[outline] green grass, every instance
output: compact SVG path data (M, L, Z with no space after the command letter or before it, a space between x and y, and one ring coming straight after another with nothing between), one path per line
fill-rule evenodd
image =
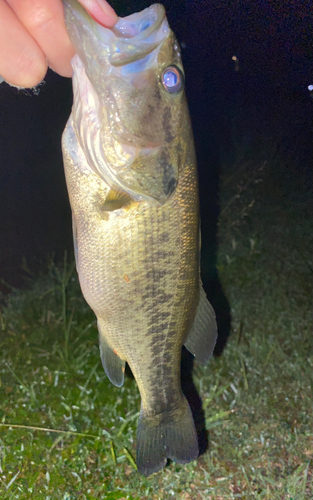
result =
M301 187L292 173L282 181L279 164L274 156L266 163L248 163L231 174L225 170L221 183L220 245L218 271L231 307L233 332L222 356L213 360L204 369L195 363L194 380L202 399L209 438L209 450L195 462L182 466L173 463L151 478L139 477L134 460L136 429L140 400L135 382L127 377L122 388L113 387L108 381L100 363L95 319L81 295L75 272L66 262L60 268L51 264L48 274L34 278L30 290L11 294L1 312L0 326L0 499L7 500L175 499L188 500L212 499L307 500L313 497L313 431L312 390L313 356L311 296L312 270L312 222L306 216Z

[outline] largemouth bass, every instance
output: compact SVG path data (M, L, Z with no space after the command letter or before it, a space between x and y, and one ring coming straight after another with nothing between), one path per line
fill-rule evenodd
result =
M74 100L72 112L63 135L63 151L66 179L73 216L73 230L77 269L83 295L97 317L102 365L113 385L121 386L124 380L125 362L129 364L138 385L141 397L141 406L137 434L137 464L140 474L149 475L162 469L168 458L183 464L198 457L198 441L190 408L182 391L180 376L181 350L183 345L204 364L210 358L215 344L217 332L214 312L206 297L201 284L199 266L199 213L196 163L192 133L184 90L184 75L179 46L168 24L163 6L155 4L139 13L120 19L112 30L97 24L75 0L64 0L66 26L77 53L72 61Z

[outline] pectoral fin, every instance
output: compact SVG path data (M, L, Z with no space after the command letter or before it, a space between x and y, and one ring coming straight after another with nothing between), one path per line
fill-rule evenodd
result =
M123 191L116 190L111 188L107 196L104 204L101 208L105 211L114 211L119 209L125 206L130 203L132 199L128 194Z
M200 297L194 322L191 328L186 341L185 346L197 359L202 364L206 364L213 352L217 337L217 328L214 310L207 298L202 285L200 285Z
M111 348L108 344L104 336L98 321L100 355L103 367L107 376L113 385L120 387L123 385L124 381L125 363Z

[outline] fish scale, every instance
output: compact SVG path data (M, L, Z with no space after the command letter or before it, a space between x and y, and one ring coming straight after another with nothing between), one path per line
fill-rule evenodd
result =
M129 21L133 35L130 44L119 31L119 22L113 31L100 27L95 30L95 23L75 0L66 0L64 4L67 29L78 54L73 58L74 82L74 106L63 136L62 143L66 179L73 216L73 230L77 269L83 294L97 317L101 357L104 368L113 385L122 386L126 361L129 365L138 385L141 397L141 408L137 433L137 465L140 473L149 475L161 469L169 458L183 464L197 458L198 450L196 431L189 406L181 388L180 375L181 349L184 344L204 364L211 356L216 338L215 314L202 289L199 267L199 215L196 161L187 104L182 86L168 93L162 82L162 70L170 71L173 64L183 84L183 72L178 45L167 24L164 8L157 5L122 20L124 31ZM142 27L136 36L136 28L148 25L147 41ZM129 70L120 63L124 60L135 65ZM145 132L143 118L150 123ZM117 59L118 68L111 62ZM111 50L116 55L110 59Z

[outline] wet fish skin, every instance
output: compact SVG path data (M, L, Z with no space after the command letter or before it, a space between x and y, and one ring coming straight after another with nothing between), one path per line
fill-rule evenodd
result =
M98 323L101 358L105 370L111 382L118 386L123 385L125 362L129 364L138 385L141 396L141 409L137 433L137 464L139 472L147 476L161 469L169 458L180 463L186 463L198 457L198 446L196 433L190 409L181 389L180 376L181 349L183 344L205 364L211 355L216 341L215 316L202 288L199 272L199 216L196 162L187 104L183 90L170 94L164 89L161 79L163 69L174 65L183 74L179 47L167 24L163 7L154 5L138 14L121 19L113 31L97 27L75 0L66 0L64 4L67 28L78 55L73 60L74 106L62 139L66 179L73 216L73 228L77 268L83 294L96 315ZM120 37L122 29L129 37ZM142 28L144 22L149 28Z

